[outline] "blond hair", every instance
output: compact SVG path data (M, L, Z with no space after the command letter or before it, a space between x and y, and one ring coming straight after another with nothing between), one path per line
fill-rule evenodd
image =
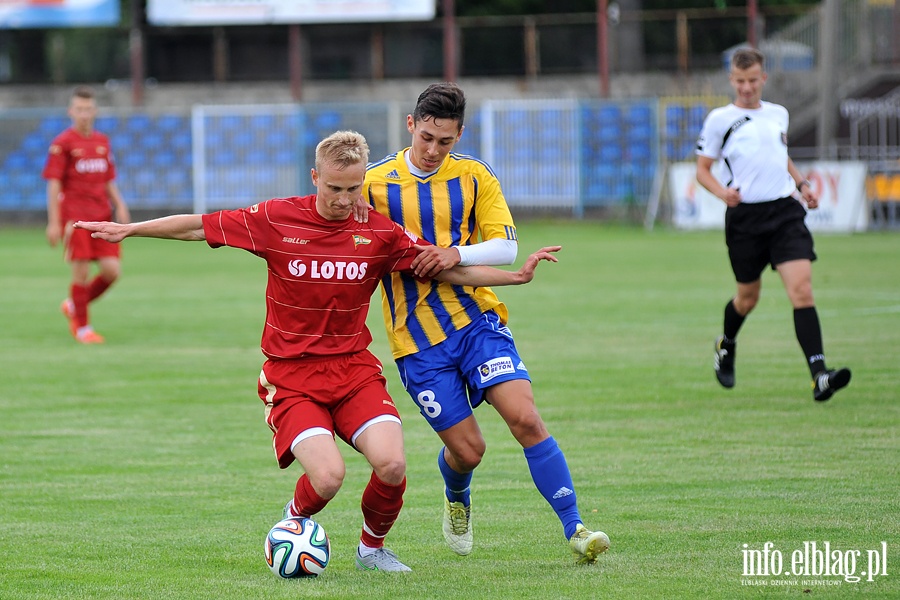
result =
M351 165L368 162L369 148L365 138L362 134L354 131L336 131L319 142L316 148L315 166L317 170L321 170L321 166L326 163L336 166L342 170Z

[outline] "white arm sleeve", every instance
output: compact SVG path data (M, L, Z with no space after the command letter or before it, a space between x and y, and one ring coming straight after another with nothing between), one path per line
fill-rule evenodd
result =
M517 241L497 238L467 246L456 246L460 256L460 266L488 265L508 265L514 263L516 259L518 246Z

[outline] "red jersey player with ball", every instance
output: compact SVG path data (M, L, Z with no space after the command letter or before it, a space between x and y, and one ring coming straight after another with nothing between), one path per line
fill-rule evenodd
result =
M266 317L261 346L266 358L258 383L258 393L265 406L265 418L274 435L273 444L279 466L286 469L295 459L304 470L284 511L286 517L310 517L320 512L341 488L346 471L335 435L364 455L374 471L362 494L363 525L355 561L360 570L411 571L394 553L384 547L384 540L402 508L406 467L400 416L386 388L380 361L367 350L372 338L365 323L370 300L382 277L396 270L411 271L420 241L386 217L373 212L366 224L350 218L351 208L361 194L369 150L362 134L338 131L319 143L311 176L318 193L309 196L272 199L246 208L203 215L176 215L133 224L78 222L75 228L92 232L94 238L116 243L129 236L206 241L212 247L228 246L247 250L267 262ZM548 247L532 255L517 273L482 266L460 267L441 272L437 277L463 286L512 285L530 282L539 260L552 260L557 247Z

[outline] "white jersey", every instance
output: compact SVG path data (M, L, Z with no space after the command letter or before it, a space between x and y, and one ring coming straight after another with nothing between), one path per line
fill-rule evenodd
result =
M725 186L739 189L743 203L758 203L791 196L796 188L788 169L787 133L789 117L788 112L783 106L763 101L760 108L746 109L732 104L712 110L705 119L697 145L696 154L716 160L722 159L725 165Z

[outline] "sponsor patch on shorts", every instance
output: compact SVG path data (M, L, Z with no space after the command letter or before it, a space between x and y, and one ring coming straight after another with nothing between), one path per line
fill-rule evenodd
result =
M510 357L499 357L486 362L479 366L479 372L481 376L481 383L487 382L499 376L506 374L515 373L515 367Z

